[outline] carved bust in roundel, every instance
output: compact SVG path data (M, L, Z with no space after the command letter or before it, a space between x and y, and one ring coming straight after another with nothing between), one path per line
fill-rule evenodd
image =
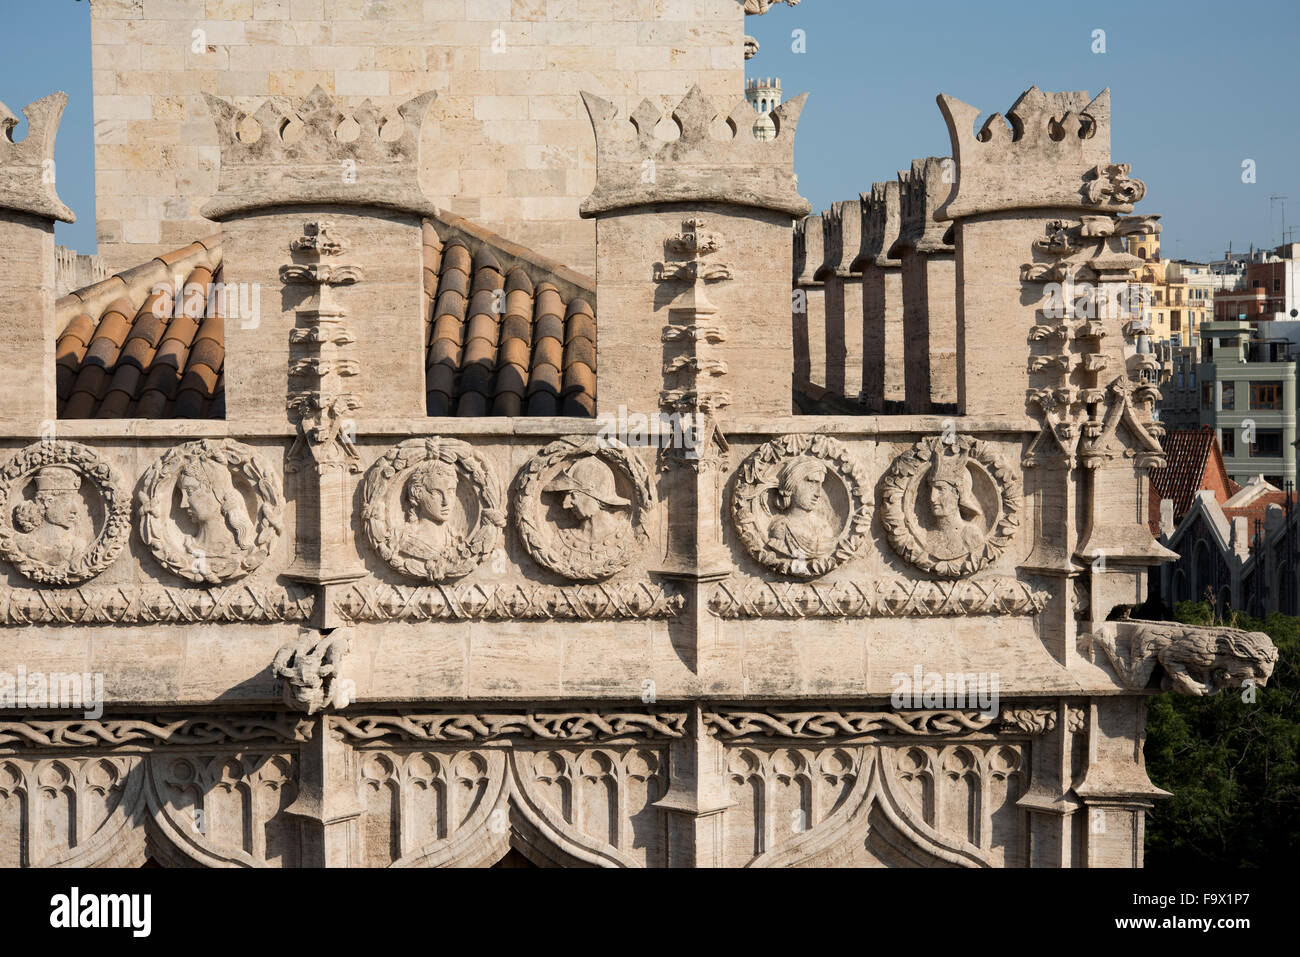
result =
M611 440L575 437L557 440L539 451L518 474L515 491L517 527L526 550L537 563L571 580L600 581L625 568L635 554L635 547L648 538L643 522L655 499L648 470L629 449Z
M240 578L257 568L266 558L282 529L283 500L280 477L267 459L249 447L235 441L203 439L168 450L145 474L138 497L140 510L139 537L166 569L192 581L213 584Z
M395 570L414 578L434 583L465 576L496 547L504 516L500 486L488 463L464 441L438 438L405 440L380 458L369 470L363 486L363 515L366 537L378 555Z
M0 474L0 554L30 580L49 584L75 584L96 576L113 562L126 542L130 526L130 496L119 474L92 449L74 442L50 441L36 443L14 454Z
M945 578L964 578L997 560L1014 538L1019 525L1023 499L1020 480L992 446L968 436L940 436L924 439L894 460L882 482L881 520L891 545L900 556L918 568Z
M732 519L743 544L758 562L787 576L805 578L820 576L850 558L865 540L869 519L866 477L846 446L829 437L817 435L791 435L774 440L757 449L742 466L732 491Z

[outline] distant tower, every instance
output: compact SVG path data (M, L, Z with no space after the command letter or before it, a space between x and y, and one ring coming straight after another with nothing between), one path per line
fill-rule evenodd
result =
M746 82L746 99L760 115L753 128L755 138L763 141L775 139L776 127L770 116L771 111L781 104L781 84L779 78L770 78L751 79Z
M1138 256L1144 260L1157 262L1161 259L1160 234L1152 235L1131 235L1125 238L1128 254Z

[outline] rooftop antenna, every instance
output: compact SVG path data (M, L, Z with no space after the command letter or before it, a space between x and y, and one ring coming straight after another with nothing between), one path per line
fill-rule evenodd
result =
M1282 240L1284 244L1286 240L1286 201L1288 197L1284 195L1272 195L1270 198L1270 215L1274 202L1279 203L1281 207Z

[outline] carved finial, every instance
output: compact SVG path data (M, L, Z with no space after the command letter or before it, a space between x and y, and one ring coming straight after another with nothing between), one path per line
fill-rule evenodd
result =
M862 207L861 244L855 267L861 269L868 265L891 267L900 265L900 261L892 257L891 251L900 234L900 185L897 179L873 184L870 193L861 193Z
M1108 88L1091 100L1087 91L1045 92L1031 86L1013 105L1005 117L994 113L977 134L972 130L980 110L952 97L941 94L937 100L948 126L958 173L952 195L936 216L943 221L989 211L1035 208L1059 208L1128 213L1144 190L1123 171L1124 186L1092 187L1100 167L1103 178L1110 180L1110 97Z
M64 92L56 92L29 104L22 111L28 121L27 135L19 142L14 142L13 133L19 119L4 103L0 101L0 207L69 223L75 222L75 215L57 196L55 181L54 148L59 124L68 99Z
M218 191L201 211L209 218L221 220L237 213L272 206L334 204L370 206L436 216L437 211L419 187L420 130L436 94L428 91L395 108L398 115L384 123L369 99L349 111L318 86L298 107L283 115L268 99L251 117L223 99L205 93L217 130L222 156Z
M628 118L620 118L614 104L586 91L582 93L596 136L598 176L595 190L580 206L581 215L590 217L616 209L650 203L715 202L771 209L802 217L810 211L809 203L797 194L793 166L793 139L806 94L785 102L770 113L777 130L773 139L760 141L753 133L754 110L742 97L727 115L716 112L697 86L693 87L670 114L680 133L674 140L661 140L654 132L664 117L649 100L644 100ZM726 134L714 137L714 126L726 126Z

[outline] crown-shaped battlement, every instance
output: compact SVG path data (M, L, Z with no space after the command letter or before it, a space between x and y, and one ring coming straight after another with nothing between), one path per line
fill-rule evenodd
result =
M1110 165L1110 97L1108 88L1091 100L1086 91L1048 93L1031 86L1005 115L993 114L976 135L973 127L980 110L944 94L937 98L949 130L957 171L954 192L938 213L940 219L956 219L983 212L1033 208L1058 208L1127 213L1145 189Z
M201 212L216 221L234 214L272 206L337 204L390 208L432 216L438 212L418 187L420 130L436 94L430 90L396 107L396 117L385 118L368 100L351 109L341 106L318 85L298 107L285 113L268 100L253 115L246 114L223 99L205 93L220 140L221 166L218 191Z
M665 117L647 98L630 117L620 117L613 103L585 91L582 95L594 129L597 151L597 185L580 207L583 217L592 217L617 209L653 203L712 202L771 209L799 218L810 212L810 204L797 194L793 165L793 142L798 119L807 95L803 94L771 111L775 136L766 142L753 136L754 112L748 101L740 99L727 115L718 113L695 85L670 114L679 136L665 141L655 131Z
M861 268L854 263L861 245L862 212L860 200L847 200L833 203L829 210L822 215L823 227L824 261L814 277L820 281L835 275L843 277L859 273Z
M893 180L873 184L870 193L861 193L862 207L861 247L853 268L861 270L869 266L891 267L900 265L899 261L891 257L891 251L900 234L900 222L899 181Z
M815 274L824 262L824 232L823 217L819 214L812 214L796 222L794 233L794 253L793 262L794 284L805 285L817 282Z
M898 172L900 235L889 251L890 257L898 258L904 249L914 249L920 253L952 252L954 248L950 242L945 242L945 235L951 227L934 219L935 213L947 201L955 182L956 163L950 158L929 157L913 160L909 170Z
M71 223L76 220L72 211L58 199L55 184L54 150L59 123L68 98L64 92L56 92L29 104L22 111L28 121L28 131L23 140L15 142L12 135L19 119L0 101L0 207Z

